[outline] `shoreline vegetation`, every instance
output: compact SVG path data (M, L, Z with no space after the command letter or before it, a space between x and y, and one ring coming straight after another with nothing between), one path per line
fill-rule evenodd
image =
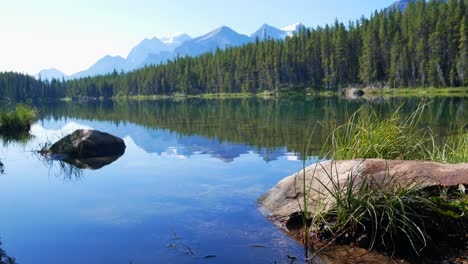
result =
M34 108L20 104L15 106L15 110L9 111L0 111L0 134L9 135L18 135L28 133L34 120L36 117L36 111Z
M427 105L420 105L416 111L409 116L403 117L399 109L388 116L382 116L370 106L364 106L350 116L344 124L329 123L318 125L330 127L331 132L323 146L321 157L331 157L331 168L322 168L320 163L306 167L307 152L303 157L303 169L294 176L295 189L305 195L296 198L302 215L298 229L290 234L305 246L306 250L314 257L327 247L337 245L346 245L384 253L388 256L392 256L411 261L422 260L428 263L438 263L444 260L457 258L466 261L466 251L468 223L468 194L463 184L456 186L435 186L427 187L422 179L426 175L420 175L414 179L402 181L390 174L391 168L387 168L383 179L370 175L371 179L355 175L351 172L344 181L338 179L335 163L342 161L375 159L394 160L419 160L455 164L468 162L468 132L467 123L454 127L450 137L442 141L432 131L430 127L420 128L421 117ZM328 170L325 177L315 176L317 170ZM382 182L376 184L371 177L379 178ZM312 187L314 181L322 187L316 189ZM306 176L306 169L311 174ZM461 175L468 172L460 171ZM306 258L311 256L306 253Z
M98 97L70 97L60 98L61 101L76 101L109 100L161 100L170 99L179 100L196 98L201 99L232 99L253 98L268 99L283 98L306 97L326 97L343 96L346 92L347 89L355 89L353 88L346 88L339 91L318 91L294 92L276 93L273 91L267 91L259 93L214 93L198 94L194 95L178 93L170 95L147 95L125 96L114 96L110 98ZM437 88L429 87L427 88L368 88L358 89L363 91L365 93L358 98L366 99L378 98L407 97L468 97L468 87L451 87Z

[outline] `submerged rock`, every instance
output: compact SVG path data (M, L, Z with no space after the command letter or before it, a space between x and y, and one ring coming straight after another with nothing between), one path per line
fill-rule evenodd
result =
M334 199L326 189L331 188L333 184L339 183L343 186L352 174L355 180L354 187L363 179L367 178L372 183L378 185L390 179L399 184L419 184L425 187L436 186L455 186L461 184L468 184L468 163L453 165L422 161L406 161L369 159L365 160L327 161L309 166L305 170L305 180L309 196L308 203L310 209L319 206L321 210L332 208ZM285 178L260 198L261 210L277 226L284 230L297 229L302 223L302 213L304 193L302 186L304 170Z
M49 148L48 152L55 155L59 154L62 155L66 155L68 159L85 159L107 157L119 157L124 154L126 146L122 139L107 133L101 132L96 130L80 129L58 141Z

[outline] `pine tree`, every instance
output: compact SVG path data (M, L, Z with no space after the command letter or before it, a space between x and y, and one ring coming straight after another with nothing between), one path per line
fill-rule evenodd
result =
M376 56L377 52L377 38L373 24L374 24L376 20L371 18L371 20L364 26L362 54L361 54L359 62L360 69L359 76L361 81L365 84L369 86L375 84L377 77L377 60Z
M462 85L466 87L467 85L468 87L468 24L467 26L468 21L467 21L466 17L463 17L461 24L460 31L459 53L458 60L458 74Z
M431 34L429 42L430 48L429 73L429 78L431 86L438 87L445 84L442 69L441 60L443 51L442 38L442 32L441 34L442 26L442 22L443 21L439 20L436 27L435 31Z

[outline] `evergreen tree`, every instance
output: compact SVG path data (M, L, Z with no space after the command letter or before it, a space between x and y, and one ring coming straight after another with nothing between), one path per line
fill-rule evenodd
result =
M466 87L467 85L468 87L468 24L467 26L468 21L467 21L466 17L463 17L461 24L460 31L459 53L458 60L458 73L460 80L461 84Z

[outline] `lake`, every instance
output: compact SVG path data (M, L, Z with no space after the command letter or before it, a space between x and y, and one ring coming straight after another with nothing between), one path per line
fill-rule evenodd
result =
M464 98L447 97L426 99L406 98L349 101L336 97L299 99L242 99L208 100L198 99L139 101L97 101L84 103L62 102L37 105L40 119L31 128L32 138L19 141L4 139L0 151L0 159L4 165L4 171L0 178L0 235L4 250L20 263L272 263L289 263L287 255L301 257L303 249L269 222L257 209L257 198L275 185L279 180L300 170L302 157L307 156L309 164L318 160L320 148L329 131L320 126L315 129L309 152L302 151L307 132L319 122L329 122L335 120L340 123L363 104L371 104L384 115L393 112L404 102L402 113L411 114L422 101L431 102L421 121L422 126L432 125L436 134L446 135L448 127L468 122L468 101ZM96 170L77 170L62 163L46 161L34 152L47 142L54 142L77 128L90 128L104 131L123 138L127 146L125 154L113 163Z

